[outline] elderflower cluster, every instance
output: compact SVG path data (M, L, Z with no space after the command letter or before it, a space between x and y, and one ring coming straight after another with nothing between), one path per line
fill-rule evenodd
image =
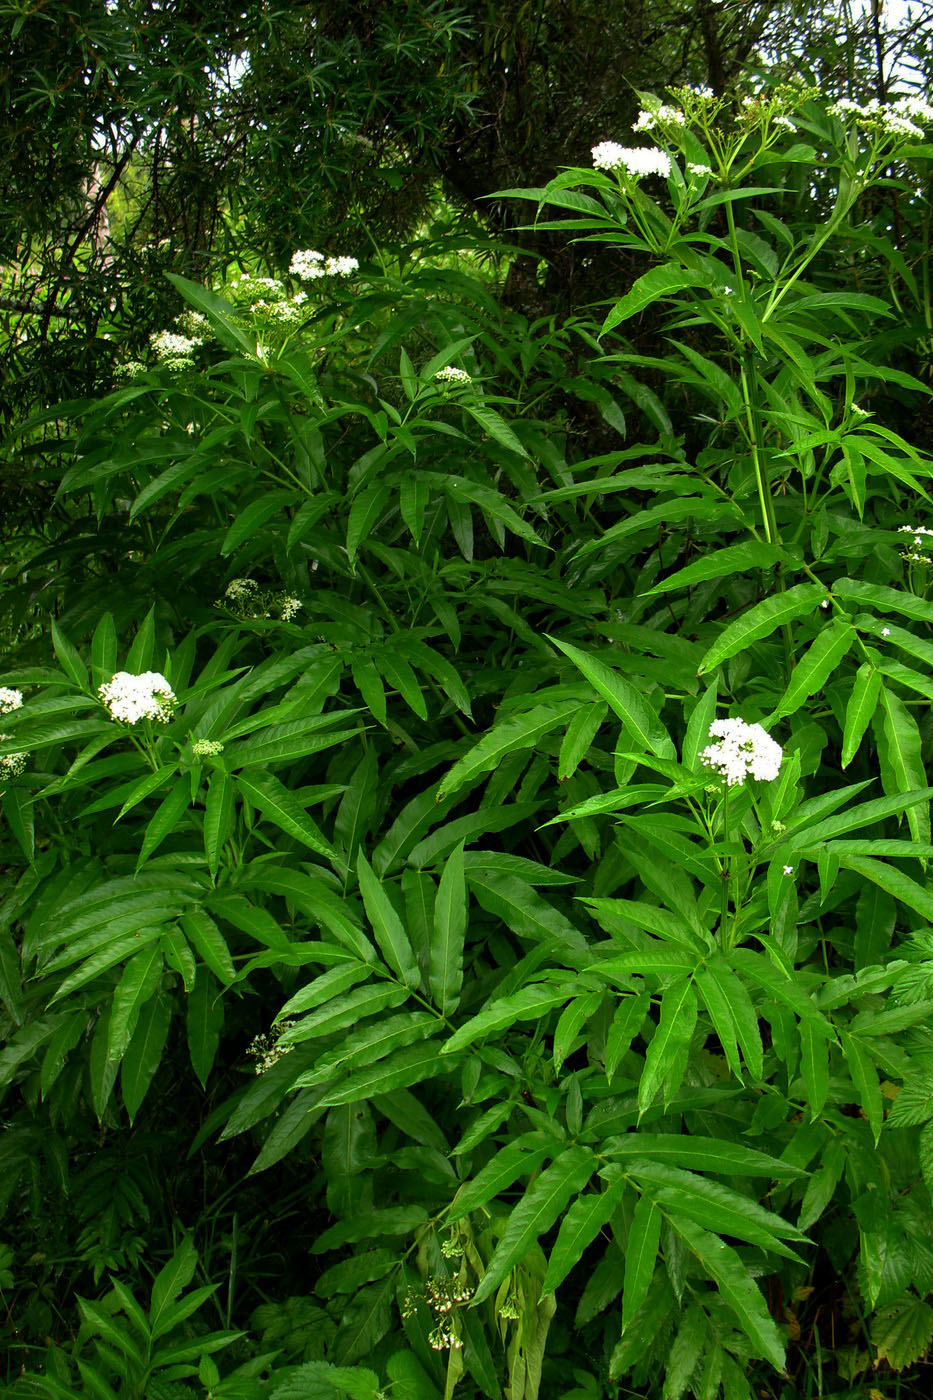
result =
M454 386L459 385L465 386L472 383L472 377L465 371L452 365L448 365L437 371L433 377L435 381L441 384Z
M285 595L279 601L279 607L281 619L286 622L291 621L300 610L302 606L301 601L293 596L289 595Z
M715 741L700 753L701 762L718 772L728 786L741 785L748 776L765 781L777 779L783 756L783 750L758 723L748 724L740 718L715 720L710 726L709 737Z
M633 128L636 132L644 131L649 132L660 126L675 127L683 128L685 124L684 112L679 108L662 103L640 111Z
M849 98L840 98L828 108L829 113L843 121L851 119L860 127L877 130L890 136L922 139L925 135L925 127L933 124L933 105L916 96L904 96L886 105L874 98L863 104Z
M193 367L193 352L204 343L200 337L188 336L167 329L153 334L150 338L150 347L157 360L166 368L178 370Z
M712 169L708 164L688 162L686 168L688 174L697 178L703 178L712 176Z
M899 533L906 533L912 536L911 544L904 549L901 557L912 563L928 564L933 563L930 556L923 551L928 547L926 540L933 536L933 529L925 527L918 527L905 524L899 527Z
M14 752L0 756L0 781L13 778L22 773L25 768L28 756L22 752ZM7 742L13 737L7 734L0 733L0 743Z
M279 1037L295 1023L285 1020L274 1027L271 1033L261 1033L254 1037L247 1049L247 1054L256 1061L255 1070L256 1075L266 1072L291 1051L292 1047L279 1044Z
M635 180L650 175L658 175L665 178L670 175L671 163L670 157L658 148L629 148L612 141L605 141L592 148L592 156L594 168L603 169L611 173L625 172Z
M215 757L220 755L224 750L224 745L221 741L206 739L197 739L192 742L192 753L198 757Z
M177 700L166 678L161 674L150 671L137 675L121 671L99 687L98 696L107 708L112 720L134 725L143 719L166 721L170 719Z
M15 688L0 686L0 714L8 714L18 709L22 708L23 702L22 692Z
M271 618L275 616L286 622L291 621L303 607L300 599L284 592L275 592L262 588L257 581L251 578L235 578L227 585L223 597L218 600L218 606L227 607L243 618Z
M227 586L223 597L231 603L241 604L250 600L259 592L259 584L251 578L234 578Z
M294 253L289 268L290 275L305 281L317 280L326 277L348 277L358 270L359 264L356 258L348 256L327 257L323 254L314 250L299 250Z

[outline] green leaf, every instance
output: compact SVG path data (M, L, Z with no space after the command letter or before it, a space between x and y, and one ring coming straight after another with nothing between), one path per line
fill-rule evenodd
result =
M447 773L438 790L437 801L447 797L480 775L498 766L507 755L518 750L532 747L545 735L560 726L578 707L578 702L567 702L542 704L523 714L499 722L461 757Z
M314 1087L358 1067L367 1068L376 1064L398 1049L427 1038L437 1026L437 1018L429 1012L415 1011L388 1017L381 1017L344 1037L338 1046L327 1053L309 1070L300 1075L294 1082L295 1088Z
M264 818L270 821L287 835L339 866L340 857L308 815L299 798L272 774L264 771L247 771L239 774L236 781L239 789L256 807Z
M284 512L285 507L295 501L295 492L288 489L274 491L264 491L262 495L252 502L239 513L228 529L220 548L221 557L227 557L246 541L253 539L259 530L275 515Z
M684 768L691 772L697 771L700 751L708 745L710 726L716 717L717 681L714 679L694 706L688 722L682 753L682 761Z
M669 576L641 595L649 597L678 588L686 589L709 579L724 579L738 573L768 568L789 557L783 548L760 541L750 541L705 553L702 558Z
M191 908L181 917L180 924L186 936L206 965L224 985L229 984L235 980L235 968L227 944L216 923L202 908Z
M378 877L374 873L364 854L360 850L357 857L357 871L363 903L380 949L388 965L409 988L417 988L421 982L421 972L401 920Z
M901 1298L879 1310L871 1320L870 1329L871 1340L877 1352L876 1366L886 1360L895 1372L903 1371L918 1362L928 1349L933 1338L933 1307L912 1294L904 1294Z
M157 1275L152 1286L149 1313L150 1330L156 1330L170 1307L192 1281L197 1267L198 1255L190 1239L186 1236L173 1256Z
M573 1049L575 1041L582 1027L597 1010L602 1002L604 993L600 990L587 993L570 1001L560 1016L553 1038L553 1058L555 1074L559 1074L564 1061Z
M798 1262L798 1257L782 1242L785 1237L807 1242L800 1230L765 1208L752 1198L697 1174L662 1164L635 1160L628 1169L637 1178L650 1184L653 1197L663 1209L670 1207L686 1215L705 1228L740 1239Z
M558 763L558 779L563 781L572 776L589 749L600 727L606 716L608 707L603 701L581 706L571 720L561 745Z
M831 592L836 597L853 599L860 604L872 604L885 612L891 610L920 621L933 623L933 604L906 591L845 577L835 581L831 586Z
M644 992L638 995L625 998L618 1006L607 1036L605 1055L605 1066L607 1078L611 1083L621 1060L628 1051L635 1036L639 1034L650 1005L650 993Z
M452 1037L442 1047L441 1054L453 1054L465 1048L481 1038L503 1030L520 1021L538 1020L556 1007L564 1004L576 992L582 989L575 981L556 985L536 983L527 986L510 996L502 997L490 1003L476 1016L459 1027Z
M574 663L589 683L622 721L631 738L641 750L646 750L660 758L676 758L674 746L660 720L643 695L623 677L613 671L597 658L568 643L549 637L551 641Z
M229 773L216 770L210 777L206 799L203 828L205 853L211 875L215 878L219 865L222 848L232 831L234 803L233 799L234 785Z
M662 995L659 1022L647 1049L644 1070L638 1086L638 1107L642 1113L651 1105L661 1084L665 1084L665 1106L680 1087L686 1067L686 1055L697 1020L697 1003L691 976L666 989Z
M795 666L785 691L771 717L771 722L796 712L810 696L821 690L850 648L857 636L855 629L835 619L821 631L804 656Z
M91 644L91 665L94 688L111 679L116 670L117 660L117 639L114 621L112 616L109 612L102 615L95 629Z
M796 1166L740 1144L696 1135L671 1134L653 1134L640 1130L610 1139L601 1149L608 1157L625 1160L637 1156L685 1169L786 1180L803 1174Z
M324 1094L319 1101L322 1107L355 1103L419 1083L447 1072L447 1068L438 1056L438 1042L433 1041L425 1045L416 1045L397 1051L376 1065L352 1071L341 1083Z
M621 1174L613 1175L611 1165L604 1174L607 1180L606 1189L601 1192L582 1195L572 1204L562 1220L556 1241L550 1253L547 1269L541 1292L542 1297L554 1292L615 1213L626 1187L625 1179Z
M867 1118L876 1147L879 1141L883 1122L883 1104L877 1069L871 1056L858 1037L841 1030L839 1034L843 1050L860 1104Z
M218 339L228 350L240 352L253 359L256 354L255 339L246 332L237 320L235 310L231 304L205 287L179 275L169 272L165 274L170 282L177 288L188 303L207 317Z
M882 760L882 784L889 795L915 791L926 785L926 776L922 760L922 742L918 724L913 714L895 694L883 686L880 693L880 705L875 717L876 733L878 716L882 719L879 748ZM929 804L913 804L906 809L907 820L914 842L929 844L931 835Z
M681 1400L689 1384L700 1358L706 1338L707 1328L703 1309L695 1302L687 1310L670 1350L665 1376L663 1400Z
M522 1176L532 1176L546 1158L555 1156L560 1149L560 1144L537 1133L524 1134L508 1143L473 1178L460 1187L451 1205L448 1218L453 1223L480 1209L509 1188Z
M206 1088L208 1078L218 1050L224 1021L224 1008L219 986L206 968L201 966L197 971L194 987L187 997L187 1040L192 1067L202 1087Z
M625 1253L625 1276L623 1296L622 1329L626 1329L645 1300L652 1280L657 1259L661 1224L661 1212L652 1198L642 1194L635 1209Z
M55 620L51 619L51 635L56 656L64 671L77 688L85 692L89 685L88 672L76 649L60 630Z
M570 1198L582 1190L598 1165L597 1158L584 1146L570 1146L538 1177L512 1211L474 1296L473 1305L477 1305L496 1291L509 1271L524 1259L541 1234L552 1227Z
M153 941L126 964L114 993L108 1038L108 1059L120 1061L135 1029L141 1008L155 993L160 981L162 969L162 953L158 942Z
M783 1372L785 1363L785 1347L779 1331L752 1276L742 1263L737 1254L716 1235L708 1232L683 1215L672 1212L669 1217L675 1229L715 1283L720 1296L732 1310L758 1354L768 1360L778 1371Z
M840 864L871 881L929 921L933 923L933 895L926 886L922 886L894 866L870 858L853 855L840 857Z
M188 809L191 796L190 781L186 773L179 777L171 790L160 804L147 826L135 869L140 869L161 843L165 839L173 832Z
M460 400L460 406L482 429L490 437L501 445L521 456L527 458L528 454L514 433L497 412L470 400Z
M859 667L846 707L841 760L841 768L846 768L856 754L876 708L882 685L882 676L869 661Z
M767 598L741 615L725 628L704 656L698 668L698 675L706 674L726 660L771 634L780 627L814 611L826 596L826 591L820 584L801 584Z
M435 901L434 920L430 950L430 988L435 1002L445 1016L454 1011L459 1002L463 973L463 951L467 925L467 894L464 870L464 847L462 842L449 856L442 873Z
M700 274L691 272L672 263L665 263L652 269L638 278L627 293L617 302L604 321L601 334L605 334L623 321L637 314L659 299L671 296L687 288L705 285L708 280Z
M131 1123L133 1122L159 1066L172 1018L171 1004L165 996L155 996L142 1009L132 1038L123 1058L121 1070L121 1094Z

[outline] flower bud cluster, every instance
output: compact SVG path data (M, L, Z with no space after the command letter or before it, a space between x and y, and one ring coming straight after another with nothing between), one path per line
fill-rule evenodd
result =
M203 344L203 338L194 336L187 336L178 332L164 330L153 334L150 338L150 347L157 360L166 368L174 370L182 370L194 367L193 352Z
M177 699L164 675L150 671L137 675L121 671L99 687L98 696L107 708L112 720L134 725L144 719L166 722L171 718Z
M246 1053L256 1061L254 1072L258 1075L270 1069L279 1061L291 1052L292 1047L288 1045L280 1045L279 1039L294 1023L288 1020L282 1020L270 1032L257 1034L249 1044Z
M13 778L22 773L26 767L27 755L22 752L14 752L0 756L0 781ZM12 736L0 732L0 742L7 742Z
M235 578L227 586L217 605L228 608L242 618L270 618L274 616L285 622L293 620L302 607L301 599L289 594L263 589L256 580L249 578Z
M192 753L198 757L215 757L220 755L224 750L224 745L221 741L206 739L197 739L192 742Z
M436 382L442 385L458 386L466 386L472 383L472 377L465 371L452 365L448 365L437 371L433 377Z
M21 708L23 704L23 699L22 692L15 688L0 686L0 714L8 714Z

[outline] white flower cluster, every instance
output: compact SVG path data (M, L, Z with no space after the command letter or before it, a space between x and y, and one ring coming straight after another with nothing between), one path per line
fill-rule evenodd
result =
M290 595L283 596L279 603L280 611L282 620L288 622L299 612L302 606L301 601L295 597Z
M220 741L205 739L199 739L192 742L192 751L195 756L202 757L214 757L220 755L224 750L224 744Z
M227 585L224 595L225 599L235 603L243 603L253 598L259 592L259 584L251 578L236 578Z
M697 178L712 177L712 168L708 165L701 163L694 163L688 162L686 167L687 173Z
M0 686L0 714L8 714L23 707L23 697L21 691L15 688Z
M781 114L773 117L773 125L791 131L795 131L796 127L794 121L786 115Z
M644 131L650 132L659 126L678 127L682 128L685 124L685 117L683 111L679 108L664 104L660 104L655 107L641 110L632 130L637 132Z
M322 253L312 250L299 250L293 255L289 269L292 276L307 281L333 276L346 277L351 275L359 269L358 259L348 256L325 257Z
M246 274L229 282L229 289L239 302L254 303L262 301L266 304L284 301L287 297L287 290L281 281L271 277L251 274Z
M928 564L933 563L930 556L922 551L928 547L926 541L933 536L933 529L925 527L918 527L905 524L899 527L899 533L909 533L912 537L911 546L906 547L901 556L906 560L913 563Z
M268 1070L291 1051L291 1046L283 1046L278 1043L279 1037L295 1023L289 1020L283 1020L276 1025L270 1033L261 1033L255 1036L248 1047L246 1053L255 1060L255 1073L259 1075Z
M658 148L629 148L612 141L606 141L599 144L592 149L593 166L597 169L603 169L611 173L616 173L624 169L634 180L649 175L658 175L665 178L670 175L671 167L670 157Z
M925 137L925 127L933 124L933 105L916 96L904 96L889 104L883 104L876 98L862 104L846 97L839 99L828 108L829 114L844 120L851 117L859 126L876 128L891 136L921 138Z
M24 771L28 755L22 752L14 752L0 756L0 781L16 777ZM0 742L7 742L12 736L0 733Z
M736 718L716 720L710 726L709 737L715 741L700 753L701 762L718 772L728 786L741 785L748 776L770 782L778 777L784 751L766 732L761 725Z
M192 353L204 342L198 337L186 336L176 332L164 330L150 336L150 346L157 359L170 365L190 365Z
M109 711L111 719L134 725L142 719L168 721L178 700L166 679L162 674L149 671L136 675L121 671L99 687L98 695Z
M437 371L433 376L435 381L441 384L458 385L466 386L472 383L472 378L465 370L449 365Z

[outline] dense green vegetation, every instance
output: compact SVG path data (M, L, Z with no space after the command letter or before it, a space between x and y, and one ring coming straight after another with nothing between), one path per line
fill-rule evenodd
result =
M0 213L4 449L0 788L0 1284L4 1395L139 1400L539 1400L926 1396L933 1325L933 891L930 884L931 623L929 132L923 23L907 25L899 69L877 65L880 29L815 25L805 51L793 9L567 5L408 5L8 7Z

